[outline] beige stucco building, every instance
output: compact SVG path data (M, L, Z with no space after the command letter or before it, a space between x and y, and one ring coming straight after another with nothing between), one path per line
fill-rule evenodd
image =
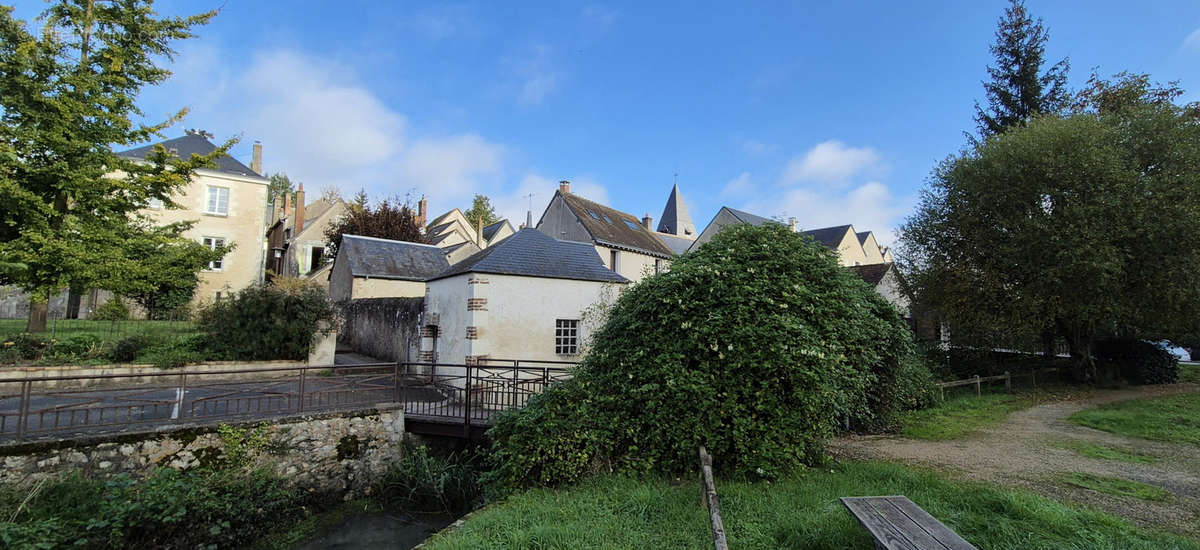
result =
M312 278L325 263L326 231L347 212L347 205L340 199L331 201L322 198L308 203L304 203L305 195L302 183L295 194L295 205L291 205L291 197L285 196L280 205L272 209L272 223L266 233L268 256L266 263L267 276Z
M213 168L196 170L191 182L172 198L180 209L168 209L154 201L143 213L156 222L164 224L181 221L195 221L194 226L183 235L212 247L230 243L236 247L220 261L214 262L199 275L200 282L194 301L207 302L262 281L266 249L264 233L266 218L268 180L261 176L261 147L255 143L253 169L227 155L217 158ZM203 132L189 131L185 136L161 142L169 151L185 159L193 154L206 155L217 149ZM120 153L126 157L142 160L153 150L153 144Z
M534 361L578 361L588 328L583 320L585 310L599 302L610 285L624 286L629 280L606 268L595 248L590 244L553 239L537 230L527 228L461 262L428 281L420 353L420 361L456 364L477 364L499 359Z

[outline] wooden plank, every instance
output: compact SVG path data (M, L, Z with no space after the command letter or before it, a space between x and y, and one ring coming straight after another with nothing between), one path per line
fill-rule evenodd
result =
M701 463L702 482L705 499L705 504L710 513L710 520L713 536L715 550L728 550L723 523L720 513L717 495L713 479L712 460L704 446L700 446L698 451Z
M925 530L950 550L979 550L906 497L900 496L890 498L889 502L918 524L922 525Z
M875 539L876 547L886 550L926 550L914 545L893 525L880 515L872 501L883 501L885 497L844 497L840 499L850 512L871 535Z
M901 499L908 500L904 497L887 497L869 501L882 518L888 521L909 539L915 546L924 550L953 550L946 545L942 543L928 530L924 524L917 521L896 505L895 501ZM930 515L928 518L936 522Z

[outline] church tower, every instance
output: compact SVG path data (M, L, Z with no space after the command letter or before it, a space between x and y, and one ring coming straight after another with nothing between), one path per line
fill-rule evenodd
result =
M676 183L673 187L657 227L657 232L693 239L697 238L697 233Z

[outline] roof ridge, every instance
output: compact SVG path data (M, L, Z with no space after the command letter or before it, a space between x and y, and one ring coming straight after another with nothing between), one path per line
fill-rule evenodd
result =
M360 235L348 234L343 234L342 237L345 238L347 237L360 239L394 243L400 243L404 244L434 248L439 248L437 246L423 243L419 243L411 241L404 241L392 239L387 239Z

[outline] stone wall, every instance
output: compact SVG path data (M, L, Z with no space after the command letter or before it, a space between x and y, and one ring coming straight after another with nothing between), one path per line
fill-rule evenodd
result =
M385 361L403 362L415 361L420 337L417 323L424 308L424 297L412 298L376 298L348 300L339 304L341 325L338 329L338 341L359 353Z
M138 476L148 475L156 466L183 470L228 462L227 442L248 450L248 467L265 467L291 480L300 487L328 494L339 494L348 500L369 494L372 481L383 475L391 463L400 457L404 432L403 410L396 404L382 404L373 409L358 411L276 419L272 423L246 422L229 424L247 434L240 442L252 441L255 429L264 435L261 445L239 444L237 438L222 437L217 426L190 426L159 433L121 434L48 442L17 443L0 446L0 482L27 487L41 479L78 472L91 476L108 476L123 472Z

